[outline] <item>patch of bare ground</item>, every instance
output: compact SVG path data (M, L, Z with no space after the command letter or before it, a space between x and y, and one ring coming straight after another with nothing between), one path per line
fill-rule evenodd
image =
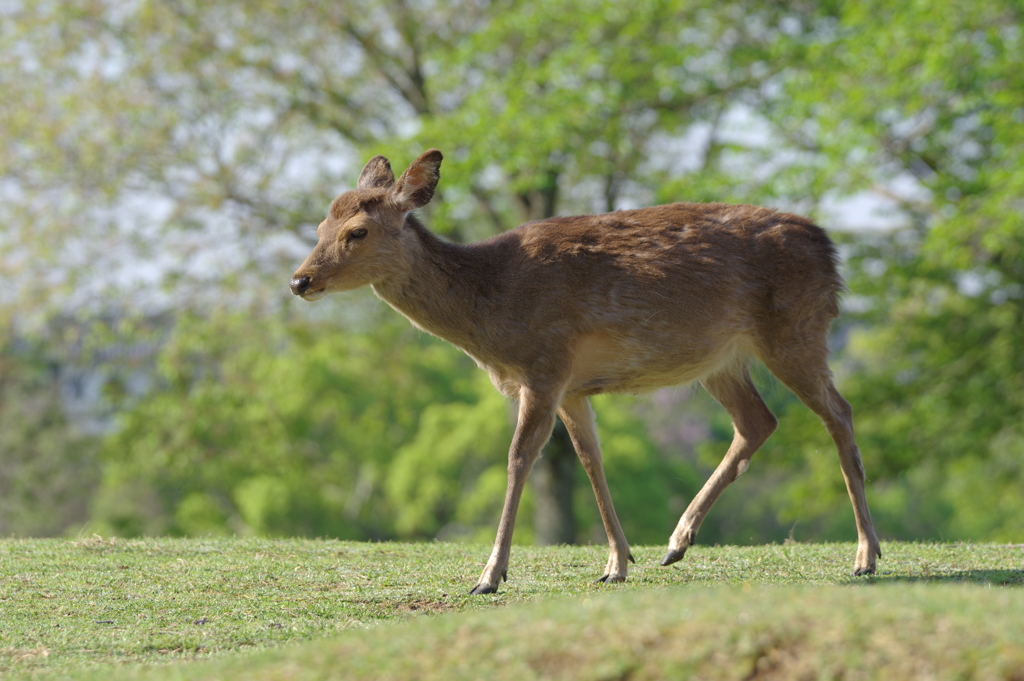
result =
M14 663L18 663L33 660L45 659L50 655L50 651L44 647L39 647L34 649L22 649L14 648L0 649L0 657L5 657Z
M395 604L395 611L412 614L439 614L453 611L457 609L453 604L444 601L425 599L418 599Z

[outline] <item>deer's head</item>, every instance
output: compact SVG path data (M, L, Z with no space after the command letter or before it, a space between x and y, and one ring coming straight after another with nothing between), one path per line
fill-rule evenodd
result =
M410 211L427 204L433 195L439 178L439 168L443 157L440 151L431 149L419 156L396 181L388 160L382 156L376 156L367 163L360 174L356 189L342 194L332 202L327 217L318 227L318 243L304 262L295 272L290 282L292 292L308 301L316 300L329 293L347 290L381 281L405 266L405 242L413 236L405 226L406 218Z

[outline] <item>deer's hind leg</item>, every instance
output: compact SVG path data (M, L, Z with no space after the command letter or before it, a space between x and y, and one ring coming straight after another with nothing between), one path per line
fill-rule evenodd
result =
M860 453L854 438L852 408L835 387L827 363L827 346L822 332L819 340L781 344L777 345L762 358L769 370L798 396L801 401L820 417L836 445L845 482L853 507L858 535L858 548L855 560L854 575L874 574L877 558L881 557L880 544L873 525L865 493L865 474Z
M707 390L726 410L732 418L734 430L734 438L724 458L683 514L670 538L668 553L660 564L670 565L683 557L687 548L694 543L698 529L712 506L727 486L745 471L753 454L774 431L777 425L777 420L764 403L751 380L748 370L745 365L740 368L732 368L706 378L701 382Z
M627 575L627 560L635 562L615 512L603 469L602 457L596 430L594 415L587 397L571 397L564 400L558 412L569 433L578 456L591 482L596 498L600 514L609 543L610 555L604 574L598 581L607 583L624 582Z

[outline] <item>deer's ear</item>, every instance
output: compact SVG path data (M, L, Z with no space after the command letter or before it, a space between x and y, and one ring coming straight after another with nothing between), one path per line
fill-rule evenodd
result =
M371 189L375 188L388 189L394 184L395 180L394 175L389 162L384 156L378 155L369 160L362 170L357 183L358 189Z
M430 149L418 157L403 173L391 190L391 197L401 210L408 211L424 206L429 202L435 191L439 178L439 168L444 155L437 149Z

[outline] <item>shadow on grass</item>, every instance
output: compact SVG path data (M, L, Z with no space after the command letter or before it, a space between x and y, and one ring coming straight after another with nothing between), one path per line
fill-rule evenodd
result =
M882 584L909 583L957 583L978 584L1002 586L1017 586L1024 587L1024 569L1017 570L1007 569L986 569L945 572L941 573L925 573L918 575L876 575L863 580L852 580L851 584L868 586Z

